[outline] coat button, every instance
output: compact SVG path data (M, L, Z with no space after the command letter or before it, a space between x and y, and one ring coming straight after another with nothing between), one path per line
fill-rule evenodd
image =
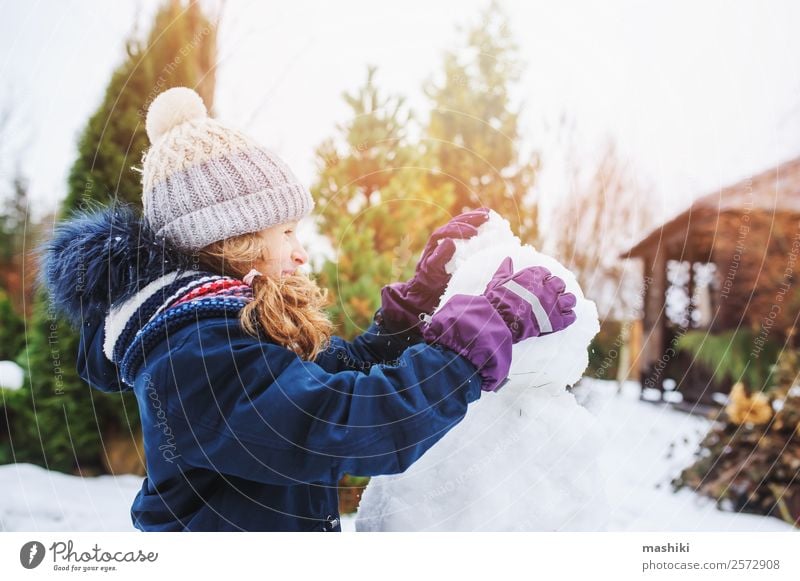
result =
M339 518L332 515L328 515L325 520L324 529L326 531L334 531L339 524Z

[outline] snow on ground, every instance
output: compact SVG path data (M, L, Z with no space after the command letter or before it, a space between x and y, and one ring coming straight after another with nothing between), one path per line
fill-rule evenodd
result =
M640 385L634 382L625 383L621 394L616 395L617 382L583 379L575 394L591 412L597 416L607 435L604 452L600 463L606 467L607 491L612 511L608 530L625 531L770 531L793 530L792 526L774 517L720 511L713 500L698 495L685 489L673 494L670 482L684 468L692 464L695 451L711 425L711 421L703 417L684 413L666 404L645 403L639 400Z
M677 411L668 406L642 402L638 400L639 385L628 382L619 396L615 394L617 383L584 379L575 395L599 419L607 438L601 464L607 467L607 492L612 508L609 531L789 531L792 527L776 518L719 511L714 502L686 490L673 494L669 485L671 478L691 463L693 453L710 425L709 420ZM134 531L129 516L130 505L142 482L142 478L134 476L82 478L53 472L27 464L0 466L0 531ZM342 519L343 531L354 531L354 516L345 514ZM667 458L671 442L675 442L672 458Z
M131 522L130 507L133 499L141 486L142 478L133 475L88 477L83 478L45 469L31 464L0 465L0 531L136 531Z

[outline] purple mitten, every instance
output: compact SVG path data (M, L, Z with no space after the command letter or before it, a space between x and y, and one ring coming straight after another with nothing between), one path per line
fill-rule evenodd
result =
M416 329L420 325L420 314L430 314L437 305L452 276L445 271L445 266L452 258L456 247L453 239L467 239L475 235L479 226L488 220L489 214L488 207L480 209L462 214L454 218L434 232L429 239L417 265L415 274L408 282L398 282L383 287L381 294L381 309L383 318L393 330L398 332Z
M423 336L427 342L441 345L448 348L469 360L477 368L482 380L481 389L485 391L497 391L504 383L510 370L512 350L512 337L510 329L494 307L485 296L455 295L428 320L423 327Z
M553 275L547 268L539 266L528 267L514 273L512 258L506 257L485 289L484 294L510 328L515 343L531 337L535 337L564 329L577 320L573 309L576 305L576 298L574 294L565 291L565 284L562 278Z
M497 270L481 296L455 295L431 317L426 317L426 323L423 327L423 336L427 342L443 345L470 360L478 369L483 380L482 390L495 391L504 385L510 368L513 344L528 338L562 330L577 319L572 309L576 304L576 297L571 293L565 293L565 281L552 275L548 269L538 266L528 267L514 274L512 258L506 257Z

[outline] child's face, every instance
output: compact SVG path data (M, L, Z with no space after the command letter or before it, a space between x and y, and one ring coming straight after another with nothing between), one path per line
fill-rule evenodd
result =
M298 221L293 221L265 229L257 233L263 242L263 251L261 260L257 262L256 267L262 274L276 278L294 273L298 267L308 262L308 256L296 235Z

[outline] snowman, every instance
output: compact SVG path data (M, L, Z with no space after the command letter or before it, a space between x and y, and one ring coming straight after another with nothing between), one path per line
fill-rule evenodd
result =
M436 310L456 294L480 295L502 261L511 256L515 270L534 265L544 266L565 281L566 290L576 295L575 323L558 332L524 340L514 345L509 380L498 392L487 392L469 408L465 418L402 474L372 477L363 495L355 518L356 531L588 531L605 529L609 511L599 459L604 434L596 418L566 389L580 379L588 364L588 345L600 329L595 302L585 298L573 274L553 258L542 254L513 235L508 222L493 211L474 237L455 241L456 252L445 268L452 276Z

